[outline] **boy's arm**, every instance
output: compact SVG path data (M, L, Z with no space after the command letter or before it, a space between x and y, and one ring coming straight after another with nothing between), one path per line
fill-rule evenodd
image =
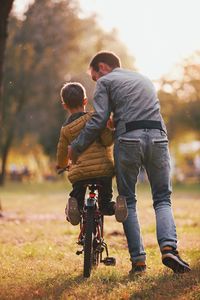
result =
M65 168L68 164L69 159L68 154L68 150L69 142L64 133L64 128L61 128L59 141L57 147L57 168Z

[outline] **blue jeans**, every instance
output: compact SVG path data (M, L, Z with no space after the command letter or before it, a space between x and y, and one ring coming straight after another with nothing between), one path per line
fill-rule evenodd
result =
M119 195L122 195L126 197L128 210L128 217L123 224L124 229L128 244L131 260L135 262L140 261L145 261L146 256L141 235L139 222L137 216L135 186L137 182L137 178L141 166L145 167L151 187L153 202L156 218L156 226L157 238L160 248L167 245L176 249L177 245L177 241L176 228L171 208L171 203L170 196L172 192L170 178L170 159L167 136L164 132L157 129L139 129L127 133L121 136L116 139L114 149L115 164L116 172L117 184Z

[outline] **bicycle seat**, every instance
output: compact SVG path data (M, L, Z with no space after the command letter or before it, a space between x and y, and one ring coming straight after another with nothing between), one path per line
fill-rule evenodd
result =
M99 183L98 182L97 180L96 182L94 181L90 182L92 181L88 181L88 183L85 183L84 186L85 187L87 188L88 186L89 190L99 190L97 189L102 187L103 186Z

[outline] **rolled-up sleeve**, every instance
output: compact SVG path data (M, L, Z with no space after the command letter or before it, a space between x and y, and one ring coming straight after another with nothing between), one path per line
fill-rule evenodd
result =
M86 124L86 125L79 135L71 144L73 151L78 155L84 151L100 134L101 130L106 127L107 119L108 121L111 111L109 97L109 88L108 83L102 76L97 82L96 88L94 96L94 112L91 118Z

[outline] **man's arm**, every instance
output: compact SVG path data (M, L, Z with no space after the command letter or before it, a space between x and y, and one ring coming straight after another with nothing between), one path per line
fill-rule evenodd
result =
M107 119L108 121L111 111L111 109L109 99L108 85L106 81L101 79L103 79L104 78L100 78L97 82L96 88L94 96L94 107L95 111L92 116L90 120L86 123L86 125L77 138L71 143L71 147L69 155L73 156L71 158L76 157L80 155L99 135L102 129L106 127Z

